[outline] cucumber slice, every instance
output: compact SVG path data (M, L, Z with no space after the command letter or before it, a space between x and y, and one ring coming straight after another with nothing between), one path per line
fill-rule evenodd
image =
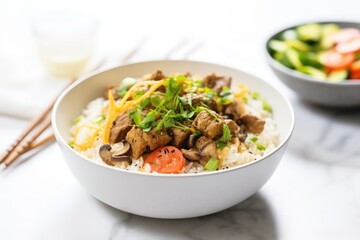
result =
M347 79L347 78L349 74L347 70L336 70L338 71L333 71L328 75L327 79L332 82L341 82Z
M322 30L320 25L315 23L309 23L311 24L307 24L297 27L296 30L298 35L300 39L300 40L308 42L316 42L320 40L321 36L321 30Z
M283 57L284 53L282 52L274 52L276 53L272 56L278 61L280 61Z
M340 27L338 25L334 24L324 24L320 26L322 27L321 30L322 36L328 36L333 34L339 31L340 29Z
M297 69L297 70L301 72L309 75L316 79L322 80L326 79L326 74L322 71L316 68L309 66L302 66Z
M324 24L322 25L321 26L321 34L320 49L326 50L334 46L334 44L331 38L331 35L339 31L340 29L338 25L334 24Z
M301 61L303 65L311 66L316 68L321 69L324 67L322 63L320 62L315 54L311 52L300 52L299 55L300 61Z
M286 50L287 46L284 41L274 40L274 39L269 42L269 47L271 51L276 52L284 52Z
M294 29L290 29L285 31L281 34L280 38L283 40L293 39L297 39L297 36L298 38L296 31Z
M302 66L302 64L300 60L299 55L297 51L291 48L288 48L284 53L283 58L281 59L284 65L294 69L296 69Z
M299 55L297 51L291 48L288 49L280 55L278 56L280 57L282 57L277 60L285 66L289 68L295 69L301 66L302 65L300 59L299 60Z
M288 46L292 47L297 50L305 52L311 51L311 47L307 44L297 39L287 39L289 40L285 40L285 42Z

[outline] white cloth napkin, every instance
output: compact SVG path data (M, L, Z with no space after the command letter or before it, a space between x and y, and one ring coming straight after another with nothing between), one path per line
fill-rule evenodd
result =
M0 90L0 114L7 115L20 118L29 119L33 118L38 115L53 101L60 91L62 89L63 89L69 80L67 79L62 80L44 79L49 81L41 81L28 83L14 84L6 84L2 83Z

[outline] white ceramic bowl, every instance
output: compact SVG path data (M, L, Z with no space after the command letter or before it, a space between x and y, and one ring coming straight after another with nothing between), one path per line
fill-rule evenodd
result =
M303 23L298 25L289 27L278 31L269 38L266 43L266 54L267 60L272 70L283 83L299 95L303 99L311 103L323 106L332 107L360 107L360 80L348 80L341 82L331 82L313 79L311 76L289 68L276 61L271 55L268 45L270 40L278 37L283 32L287 30L296 28L298 26L305 24ZM356 28L360 29L360 23L352 22L327 21L318 23L334 23L338 25L342 28Z
M79 183L92 195L101 201L120 210L139 215L158 218L185 218L206 215L226 209L248 198L260 189L268 180L276 168L285 150L294 126L294 116L292 108L288 100L272 86L256 77L235 69L208 63L187 61L153 61L126 65L118 67L83 78L68 88L58 99L53 110L52 123L54 132L68 166ZM160 175L130 172L94 162L81 155L67 145L67 141L73 119L81 113L86 104L97 97L102 96L104 90L107 86L118 84L120 80L126 77L140 77L144 74L152 72L160 68L166 73L179 73L188 71L194 74L204 75L211 73L233 76L233 85L240 82L246 84L252 89L260 92L273 108L275 121L280 132L280 144L270 155L248 164L226 170L200 174Z

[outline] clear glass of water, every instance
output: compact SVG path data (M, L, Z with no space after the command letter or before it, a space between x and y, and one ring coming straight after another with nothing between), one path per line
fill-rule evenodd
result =
M67 12L57 12L42 16L35 20L33 28L37 42L41 58L45 65L50 75L57 77L77 77L84 70L90 59L94 49L94 43L97 27L96 19L86 15Z

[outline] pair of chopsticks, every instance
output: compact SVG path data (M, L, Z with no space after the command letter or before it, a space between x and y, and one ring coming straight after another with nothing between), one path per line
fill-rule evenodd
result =
M44 146L52 142L55 138L53 134L51 134L39 140L38 139L46 129L48 129L51 124L50 113L55 103L56 97L37 118L35 118L20 135L0 156L0 171L4 169L25 153L34 149L38 149L40 146ZM101 67L105 63L102 61L91 70L94 71ZM74 78L65 86L64 90L78 79Z

